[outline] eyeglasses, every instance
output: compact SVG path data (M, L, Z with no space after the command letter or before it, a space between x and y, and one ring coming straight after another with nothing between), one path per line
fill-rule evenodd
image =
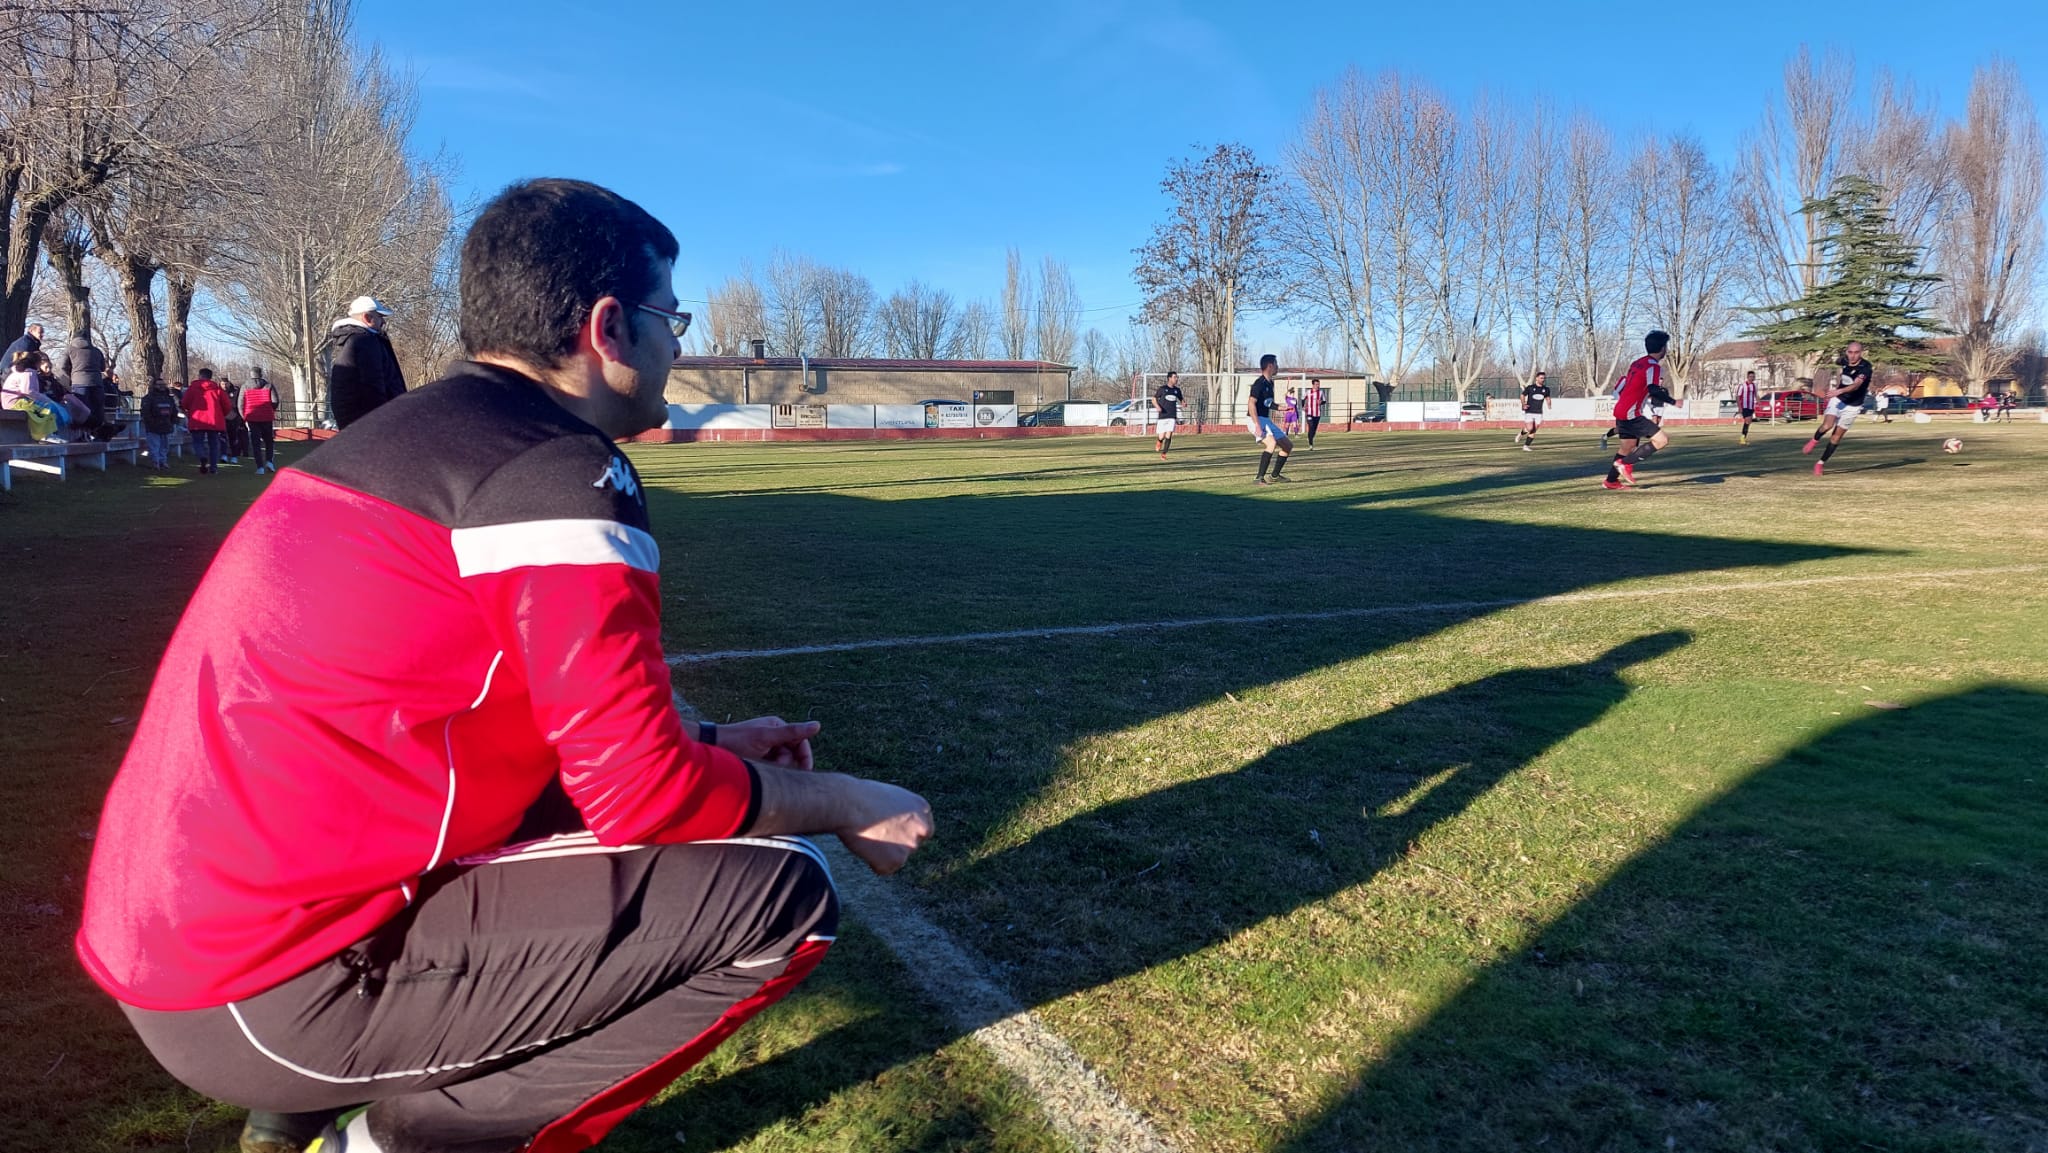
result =
M680 340L686 335L693 318L691 313L674 311L646 304L637 304L635 309L661 317L670 322L669 326L674 336Z

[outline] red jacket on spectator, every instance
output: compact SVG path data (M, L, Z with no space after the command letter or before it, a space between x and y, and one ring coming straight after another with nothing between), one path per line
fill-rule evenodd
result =
M225 431L229 401L224 389L214 379L203 377L192 382L183 395L182 403L187 416L187 426L190 431Z

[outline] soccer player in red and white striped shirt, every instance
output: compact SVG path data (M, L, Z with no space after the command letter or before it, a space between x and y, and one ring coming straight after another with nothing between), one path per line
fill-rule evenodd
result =
M1737 386L1735 396L1741 422L1739 443L1747 446L1749 429L1754 417L1758 402L1758 388L1755 378L1755 371L1747 372L1744 381Z

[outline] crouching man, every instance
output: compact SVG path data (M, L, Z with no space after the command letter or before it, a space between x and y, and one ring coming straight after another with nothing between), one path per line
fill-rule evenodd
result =
M678 241L639 206L589 183L545 179L511 186L482 211L462 245L460 327L467 359L441 380L379 408L278 476L226 539L175 633L101 817L77 952L163 1066L196 1091L254 1110L244 1148L316 1147L320 1152L582 1150L807 975L834 939L838 907L823 858L803 834L834 834L877 872L896 871L933 828L927 803L895 785L809 771L815 726L765 719L687 731L675 712L662 647L657 547L636 472L613 441L662 422L664 382L685 324L669 281Z

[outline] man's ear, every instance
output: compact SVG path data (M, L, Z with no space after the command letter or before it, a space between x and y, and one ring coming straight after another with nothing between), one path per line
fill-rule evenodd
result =
M589 347L605 362L617 363L627 361L628 331L630 316L625 307L616 297L607 296L596 302L585 325L584 338Z

